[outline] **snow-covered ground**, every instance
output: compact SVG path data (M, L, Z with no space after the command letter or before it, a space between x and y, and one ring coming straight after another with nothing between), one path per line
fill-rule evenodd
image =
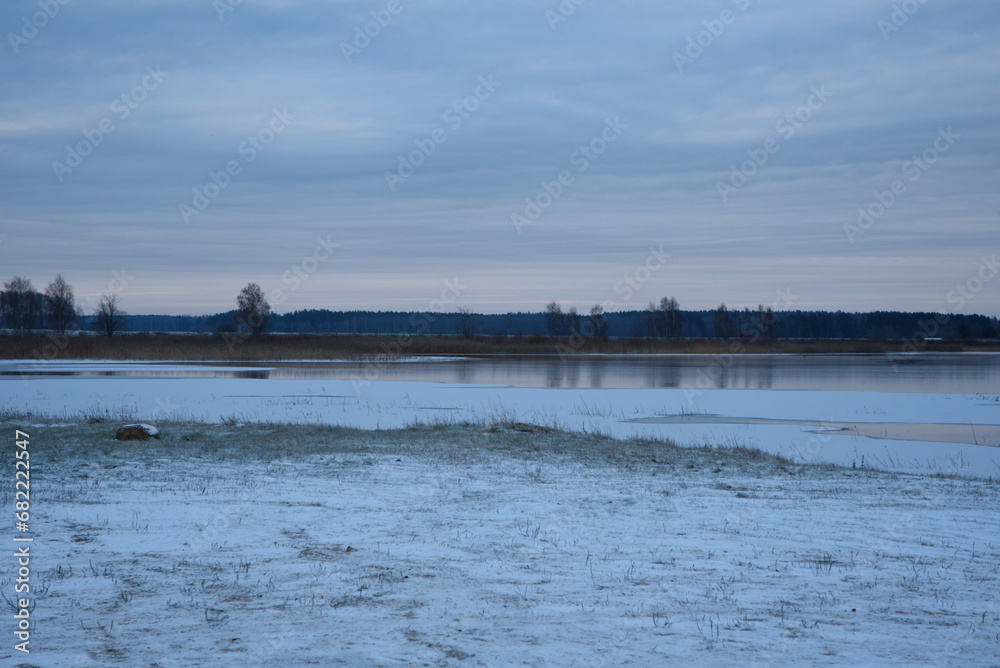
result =
M873 665L1000 666L1000 403L996 394L690 389L576 389L385 381L212 377L196 365L176 365L177 377L5 376L0 384L0 427L31 432L32 655L0 643L0 664L47 666L328 665L363 666ZM120 443L112 439L117 427L135 420L157 426L161 440ZM0 558L0 589L10 599L17 562ZM14 507L13 486L0 486L3 507ZM963 475L953 479L874 470ZM14 480L14 458L6 456L0 466ZM753 448L789 457L794 463L770 459Z
M1000 490L996 483L784 464L744 450L709 451L552 433L460 427L381 432L312 427L163 424L161 441L117 443L111 423L31 427L34 624L31 656L14 653L10 639L0 646L0 663L45 666L319 665L324 666L732 666L997 666L1000 649ZM275 403L242 404L285 416L293 388L284 387ZM0 559L3 592L10 596L14 559ZM342 404L300 403L302 419ZM421 403L455 401L454 390L422 398ZM705 393L706 408L730 399ZM404 423L415 414L396 411L391 419ZM3 487L4 508L13 504L12 490ZM930 396L916 401L931 407L943 400ZM575 404L591 420L602 404L586 409ZM140 412L151 397L132 396ZM206 404L207 416L227 402Z
M1000 475L1000 402L995 394L928 394L879 392L675 389L576 389L420 382L187 377L194 365L178 365L178 378L24 376L0 378L0 410L67 419L102 415L154 423L158 420L317 423L372 429L405 427L415 423L486 422L499 419L538 423L584 433L600 433L618 437L657 436L685 445L746 445L805 461L913 472L935 472L987 477ZM59 363L72 371L74 362Z

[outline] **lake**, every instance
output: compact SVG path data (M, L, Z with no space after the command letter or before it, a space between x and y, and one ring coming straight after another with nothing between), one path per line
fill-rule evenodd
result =
M967 354L871 355L645 355L639 356L587 355L561 358L557 356L489 356L458 358L412 358L397 362L287 362L236 364L229 362L203 363L23 362L0 361L0 378L26 375L39 376L165 378L231 378L301 380L373 380L547 388L593 389L640 388L811 390L936 393L1000 393L1000 354L971 353Z
M338 425L367 429L401 428L417 424L457 423L490 424L532 423L570 431L628 437L665 438L682 445L753 446L804 463L819 462L923 473L929 472L988 477L1000 474L1000 354L922 354L892 359L882 355L625 356L428 358L388 362L159 363L139 362L63 361L41 364L24 361L0 361L0 412L45 420L153 421L309 423Z

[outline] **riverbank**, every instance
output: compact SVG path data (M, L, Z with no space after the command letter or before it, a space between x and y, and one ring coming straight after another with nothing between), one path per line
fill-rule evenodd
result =
M43 362L70 359L117 360L202 361L322 360L335 359L358 360L383 360L409 356L546 355L595 354L808 354L839 353L901 355L912 352L1000 352L1000 341L970 340L851 340L791 339L758 341L731 339L601 339L537 337L513 337L377 336L305 334L269 335L257 338L225 334L123 334L111 338L92 335L77 334L63 337L53 334L32 333L24 335L0 335L0 359L25 359Z

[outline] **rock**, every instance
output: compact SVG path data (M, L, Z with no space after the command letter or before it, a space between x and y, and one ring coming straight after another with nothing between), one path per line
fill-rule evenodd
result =
M117 431L115 438L121 441L142 440L144 441L150 438L159 439L159 433L156 427L148 424L130 424L122 427Z

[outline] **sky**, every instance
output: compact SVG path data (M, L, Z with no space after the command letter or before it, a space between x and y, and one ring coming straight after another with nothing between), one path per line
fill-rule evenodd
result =
M815 3L787 0L646 1L642 0L371 0L131 0L4 0L0 19L0 279L26 275L39 290L61 272L84 305L111 291L131 313L202 314L235 309L236 294L250 281L262 285L277 313L305 309L536 311L552 300L584 310L599 302L611 310L634 309L673 295L684 309L772 305L780 309L913 310L1000 314L1000 4L983 0L843 0Z

